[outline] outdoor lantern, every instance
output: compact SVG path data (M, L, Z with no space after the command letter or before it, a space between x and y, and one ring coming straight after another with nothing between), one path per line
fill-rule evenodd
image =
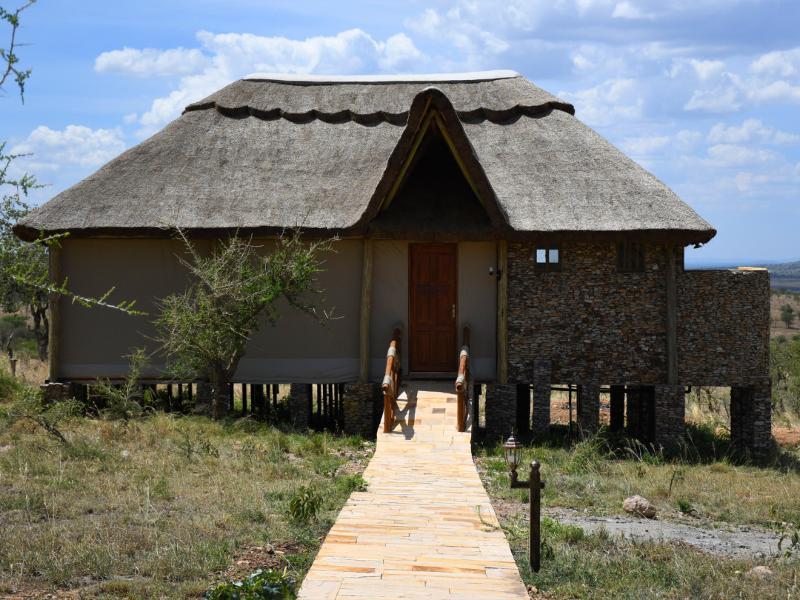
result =
M539 461L533 460L530 465L530 473L528 481L519 481L517 471L521 461L523 445L517 441L512 430L512 434L503 445L506 462L510 472L510 487L514 489L529 488L530 516L529 553L529 563L533 571L538 572L540 567L541 551L541 491L544 487L544 483L541 478Z
M512 433L503 445L506 463L511 473L513 478L521 461L521 454L522 444L517 441L512 430Z

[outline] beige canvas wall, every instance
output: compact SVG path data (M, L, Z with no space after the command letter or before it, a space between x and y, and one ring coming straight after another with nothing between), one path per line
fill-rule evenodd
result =
M494 379L496 367L496 280L489 275L489 268L496 266L496 244L492 242L463 242L458 244L458 293L459 341L463 325L469 324L472 332L471 361L474 377L478 379ZM377 381L383 376L386 352L393 327L398 323L404 324L404 334L408 335L408 241L380 240L374 243L373 290L370 330L370 378ZM403 361L404 371L409 363L407 338L403 345ZM457 347L454 351L454 358L458 351Z
M333 313L333 318L321 323L291 307L282 307L282 317L275 326L266 325L250 343L236 375L237 382L329 382L357 380L359 360L359 321L363 243L359 240L343 240L335 243L335 252L327 256L318 284L323 289L322 304ZM115 299L136 299L138 308L154 315L158 299L185 287L188 277L176 257L182 246L173 241L138 239L66 239L61 252L62 271L76 292L95 296L116 285ZM154 351L152 316L133 317L106 309L89 309L61 300L59 376L68 379L92 379L99 376L123 377L127 369L126 354L139 345ZM495 373L495 346L496 282L487 272L495 264L496 252L494 242L459 243L458 259L459 303L459 331L466 322L472 327L472 362L475 378L492 379ZM374 247L373 293L370 326L370 378L380 380L385 364L385 354L393 326L401 322L408 331L408 241L376 241ZM163 362L156 354L146 376L162 376ZM403 364L408 365L408 343L403 344ZM264 241L264 251L269 250L270 241Z
M324 306L335 309L334 319L321 323L289 306L281 311L283 316L276 326L265 326L251 342L236 377L237 381L294 382L317 382L350 381L358 376L358 331L362 246L361 241L337 241L334 252L326 258L325 271L319 275L319 285L324 291ZM137 307L151 314L155 313L157 299L185 287L186 275L175 256L181 245L166 240L126 239L67 239L61 251L62 271L76 292L89 295L101 295L108 287L117 286L113 299L137 299ZM72 379L123 376L127 368L125 356L133 347L144 346L154 350L152 317L133 317L106 309L89 309L61 300L61 314L59 376ZM162 365L157 356L147 375L158 376Z

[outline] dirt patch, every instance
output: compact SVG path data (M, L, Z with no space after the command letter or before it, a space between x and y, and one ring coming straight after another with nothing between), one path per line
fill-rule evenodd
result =
M269 544L262 546L245 546L237 551L231 564L224 572L219 575L219 580L230 581L235 581L244 579L258 569L266 570L270 569L277 570L282 570L289 565L286 559L286 555L296 554L302 551L301 545L286 543L273 545Z
M781 534L751 527L730 527L722 529L658 519L648 519L625 516L594 516L575 510L563 508L545 508L542 514L565 524L579 526L588 533L595 533L603 529L613 537L620 536L628 540L673 543L682 543L704 552L728 558L749 559L776 556L781 553L779 546ZM500 519L527 519L527 506L518 502L502 500L493 500L493 506Z
M773 430L773 435L776 441L780 446L790 448L800 446L800 429L789 428L785 427L775 427Z

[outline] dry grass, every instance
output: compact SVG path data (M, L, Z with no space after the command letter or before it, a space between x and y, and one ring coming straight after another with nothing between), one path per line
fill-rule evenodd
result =
M725 458L726 439L712 436L710 429L694 429L700 437L694 456L689 450L684 457L670 460L635 447L611 453L603 436L569 446L555 436L546 443L525 449L524 461L540 460L545 484L542 506L571 508L598 515L622 513L622 499L634 494L643 495L656 505L660 519L689 519L697 526L723 526L730 524L750 524L785 531L789 522L800 526L800 451L784 462L784 467L762 468L736 464ZM531 573L527 563L527 524L524 520L527 491L510 489L501 447L481 449L476 459L485 486L497 506L519 506L521 510L497 510L525 581L540 590L543 598L790 598L800 594L798 559L729 560L708 555L685 545L632 542L600 534L588 535L550 520L544 525L544 562L540 574ZM774 573L764 579L746 574L756 564L766 564ZM689 503L693 516L682 514L678 507ZM719 444L720 458L713 459L714 443Z
M533 598L563 599L620 599L667 598L672 599L695 598L727 600L731 598L757 599L776 598L796 598L800 591L797 562L792 560L774 559L757 561L743 560L726 560L700 552L686 545L628 541L603 533L585 534L576 526L564 526L545 518L543 525L543 553L541 570L536 574L529 569L527 551L528 537L527 518L518 515L501 516L501 524L508 538L522 576ZM772 572L764 577L749 572L755 565L767 565Z
M18 358L16 375L19 380L31 385L40 385L47 379L48 373L48 367L47 363L36 358L26 357ZM0 355L0 369L6 372L10 372L9 361L7 355Z
M782 336L789 338L796 335L800 335L800 293L782 292L774 289L770 301L771 327L771 338ZM780 308L786 304L792 306L795 311L795 320L791 328L787 328L785 323L780 318Z
M80 596L165 597L198 597L231 566L234 556L245 549L272 546L287 549L279 561L299 578L309 566L322 537L352 489L360 485L360 475L339 468L347 462L363 468L372 450L358 439L291 433L247 420L219 424L202 417L177 417L161 414L128 424L79 418L64 428L70 445L60 445L40 431L20 422L9 428L0 425L0 593L80 589ZM325 497L319 519L306 524L294 524L287 516L288 501L297 489L307 484Z

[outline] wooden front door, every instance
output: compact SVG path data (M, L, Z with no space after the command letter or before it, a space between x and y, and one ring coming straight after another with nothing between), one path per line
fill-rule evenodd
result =
M441 243L411 243L409 247L409 348L410 372L454 372L457 366L457 244Z

